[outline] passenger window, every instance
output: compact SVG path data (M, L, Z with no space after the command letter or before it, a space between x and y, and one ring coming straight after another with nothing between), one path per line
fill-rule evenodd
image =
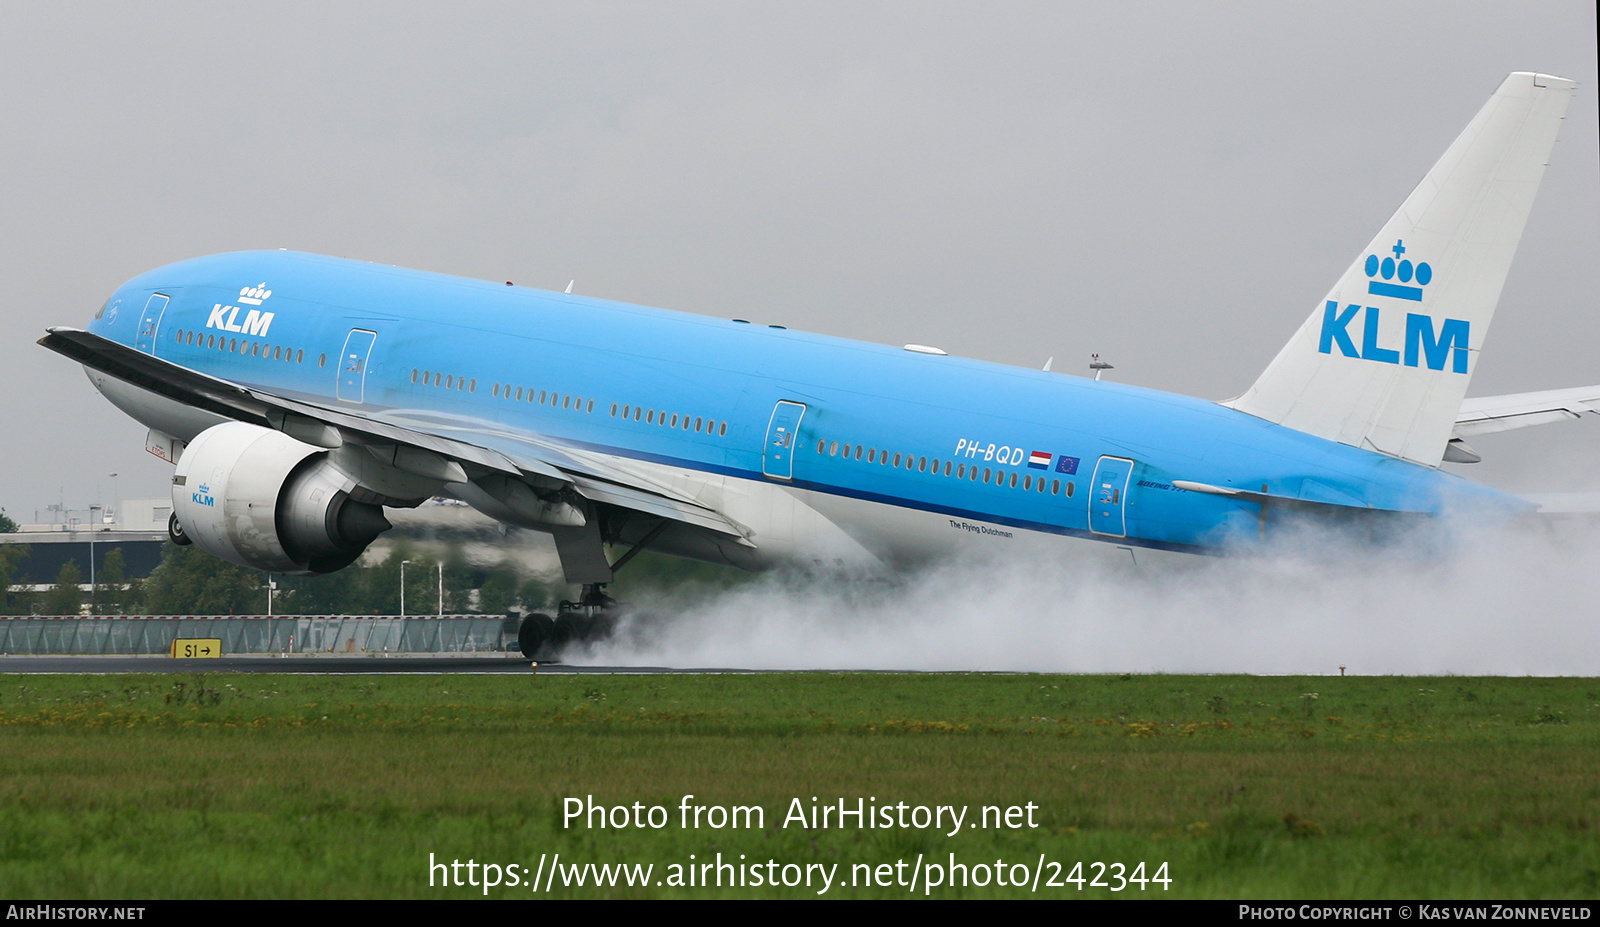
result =
M825 453L826 443L825 439L819 439L817 447L817 452L820 456L820 454Z
M927 468L927 457L920 457L918 464L918 470L921 472L926 472Z
M1052 495L1056 495L1059 494L1060 484L1060 480L1056 479L1051 481L1051 485L1050 490Z
M654 424L655 420L655 411L652 409L648 409L646 415L646 424Z
M894 456L894 465L897 469L900 466L902 455L897 452Z
M229 339L229 353L238 353L238 343L237 339Z
M618 404L614 402L611 406L610 411L610 417L617 417L619 408Z
M829 456L837 456L839 448L839 443L836 441L830 445L829 452Z
M296 358L295 362L299 363L303 362L304 354L303 348L296 351Z
M634 408L633 418L635 422L639 422L643 411L639 406Z
M622 418L626 419L630 417L630 412L631 406L626 404L622 406Z
M326 358L326 353L319 355L318 364L319 368L325 366Z
M474 393L476 389L476 379L472 378L468 384L468 391Z
M992 468L985 468L983 475L983 481L986 485L990 482L992 473Z
M419 376L419 372L415 367L411 373L411 383L415 384L418 380Z
M719 426L718 435L723 437L726 433L727 427L727 421L722 421Z
M1018 483L1018 473L1012 472L1009 479L1009 488L1016 488Z
M591 399L587 402L585 410L586 414L592 414L594 406L594 401L595 400Z
M1023 489L1026 491L1032 489L1032 479L1031 475L1025 475L1023 481Z
M1069 498L1073 495L1074 487L1074 483L1070 481L1066 484L1066 494Z
M956 475L958 479L965 479L965 467L963 463L957 467L957 471Z
M454 377L453 375L447 375L445 381L445 389L453 389Z
M492 389L492 398L499 398L499 393L500 387L498 383L494 383Z
M943 475L947 477L951 476L952 466L951 462L946 461L944 465L944 471Z
M702 425L703 421L702 417L696 417L695 421L694 430L696 433L700 433L702 429Z
M862 458L862 448L859 444L855 447L854 458L855 460L860 461Z

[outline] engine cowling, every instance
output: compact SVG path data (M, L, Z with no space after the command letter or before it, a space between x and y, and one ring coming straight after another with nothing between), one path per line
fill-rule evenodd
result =
M391 527L380 506L351 498L359 485L329 461L327 452L276 431L244 423L228 422L207 429L190 442L179 460L173 480L173 512L183 533L202 549L228 562L268 571L295 574L319 574L337 571L353 562L379 534Z

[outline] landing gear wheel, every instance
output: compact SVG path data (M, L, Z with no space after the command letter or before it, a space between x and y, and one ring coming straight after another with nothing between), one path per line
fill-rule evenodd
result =
M548 615L536 613L525 617L520 626L518 634L518 645L523 655L530 660L536 659L541 651L553 638L554 622Z
M191 538L186 535L175 513L170 513L167 529L169 534L169 538L175 545L182 546L187 546L193 543Z
M605 641L613 635L617 622L617 616L612 613L603 613L593 617L590 621L583 639L586 643Z
M570 644L583 639L585 627L587 623L581 615L570 612L564 612L554 620L550 644L553 650L558 652Z

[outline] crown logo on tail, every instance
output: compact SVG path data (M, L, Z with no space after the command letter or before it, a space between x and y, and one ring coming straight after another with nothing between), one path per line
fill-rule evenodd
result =
M1421 301L1424 287L1431 282L1433 274L1431 266L1425 262L1414 265L1412 261L1403 257L1407 250L1403 244L1403 239L1397 239L1395 246L1391 249L1393 256L1380 259L1376 254L1366 257L1364 269L1369 279L1381 276L1382 280L1372 279L1369 283L1369 294L1417 301ZM1397 283L1389 282L1398 279Z
M239 292L238 301L241 303L259 306L265 300L271 296L272 291L266 289L266 285L263 281L259 286L242 288Z

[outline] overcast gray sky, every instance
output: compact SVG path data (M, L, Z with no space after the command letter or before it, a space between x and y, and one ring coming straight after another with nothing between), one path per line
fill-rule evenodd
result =
M1598 383L1600 232L1595 15L1592 2L1224 3L326 3L306 4L27 4L0 5L0 210L0 362L10 393L0 412L0 503L22 522L60 496L74 508L111 499L114 471L123 497L164 496L170 467L142 453L143 430L96 395L78 367L33 344L49 324L81 325L122 280L169 261L225 250L286 247L558 289L574 278L584 294L899 344L914 340L997 362L1080 372L1098 350L1121 381L1219 399L1245 389L1509 71L1540 70L1580 81L1470 392L1475 395ZM1600 421L1479 438L1487 462L1460 472L1508 489L1600 488Z

